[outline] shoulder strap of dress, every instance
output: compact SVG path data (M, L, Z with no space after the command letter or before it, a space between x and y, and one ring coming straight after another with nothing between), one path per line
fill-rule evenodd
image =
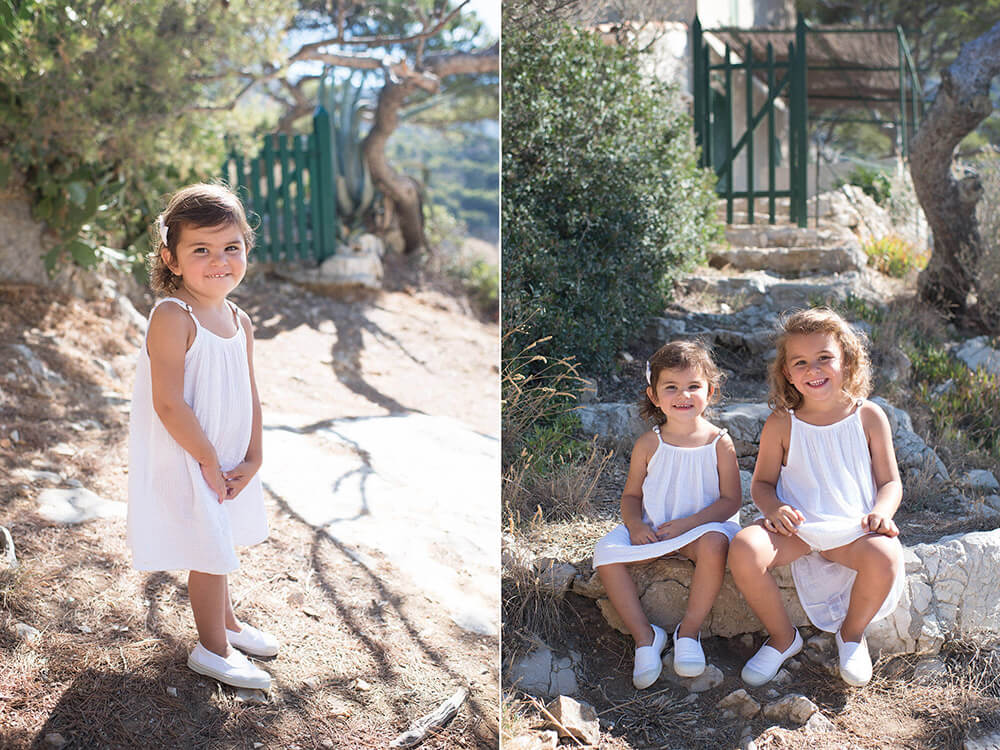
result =
M242 311L235 303L230 300L226 299L225 302L229 305L234 317L234 321L239 331L242 329L242 324L241 326L239 315Z
M661 434L660 425L654 425L652 429L652 431L658 435L660 435Z
M712 441L711 445L715 445L720 439L728 433L728 429L723 428L716 437Z
M157 301L152 308L151 312L161 305L162 303L170 301L176 303L184 309L190 314L197 324L197 318L193 315L193 310L189 304L179 298L173 297L166 297Z

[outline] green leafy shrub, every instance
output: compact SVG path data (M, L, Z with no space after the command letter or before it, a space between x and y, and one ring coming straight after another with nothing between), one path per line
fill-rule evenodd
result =
M863 192L868 195L880 206L888 203L891 197L891 181L886 173L877 169L858 165L850 173L846 181L841 181L840 184L850 184L860 186Z
M925 251L920 251L911 243L895 234L890 234L881 238L867 242L863 247L868 259L868 263L882 273L900 279L912 270L921 270L926 266L930 255Z
M509 330L535 310L530 326L510 340L514 353L536 338L554 333L560 355L570 355L590 371L609 371L615 354L667 302L675 275L699 259L705 246L720 235L714 212L713 177L698 167L689 116L674 87L641 77L635 51L605 43L595 35L550 22L530 29L510 28L504 36L502 193L504 326Z
M169 0L81 0L67 4L58 0L26 0L12 3L0 0L0 188L12 174L33 205L35 219L46 224L58 241L45 261L49 268L68 261L87 266L111 256L126 265L148 251L150 222L160 209L163 196L188 181L217 176L227 137L246 137L260 121L260 107L251 116L227 107L243 83L240 70L258 70L280 56L280 37L274 32L285 24L294 10L289 0L254 0L233 4L202 0L182 4Z
M959 442L975 449L980 449L1000 459L1000 379L984 370L971 371L961 362L955 359L940 345L924 344L912 347L908 352L912 365L917 397L928 407L933 416L935 432L946 439Z

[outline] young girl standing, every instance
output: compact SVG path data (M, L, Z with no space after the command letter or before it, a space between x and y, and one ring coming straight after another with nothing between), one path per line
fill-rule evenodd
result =
M275 638L235 619L226 577L239 566L234 546L260 543L269 534L258 472L262 459L262 416L253 372L253 333L249 317L226 299L244 277L254 237L239 199L223 186L194 184L177 192L157 221L157 249L152 259L152 287L161 297L151 311L145 345L139 355L130 423L128 537L136 570L189 570L189 595L199 639L187 662L192 670L235 686L268 690L271 677L230 646L261 657L278 653Z
M735 582L769 633L769 641L746 663L741 676L749 685L760 685L773 678L785 660L802 650L802 639L788 617L770 569L790 563L798 597L812 624L836 635L841 676L849 685L862 686L871 678L872 666L863 632L871 621L890 615L898 603L904 580L902 550L893 516L900 504L902 489L887 418L879 407L864 399L870 392L870 363L861 339L840 316L827 308L797 312L786 320L777 341L777 355L769 370L771 415L763 426L751 493L764 518L743 530L732 541L728 561Z
M636 642L633 683L640 690L653 684L661 674L661 655L667 643L667 633L646 618L627 565L677 552L695 562L687 609L673 634L675 671L682 676L698 676L706 666L698 632L722 585L729 541L739 530L738 516L741 494L738 464L732 439L702 416L709 404L718 399L721 374L706 350L696 342L672 342L659 349L647 363L647 381L642 410L643 416L656 422L656 426L637 440L632 453L629 473L621 500L622 523L597 542L593 561L610 600Z

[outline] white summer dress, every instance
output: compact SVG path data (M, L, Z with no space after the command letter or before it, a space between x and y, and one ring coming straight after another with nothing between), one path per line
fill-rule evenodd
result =
M690 516L715 502L720 495L717 454L717 443L727 431L723 429L708 445L693 447L680 447L671 445L661 440L659 427L653 427L659 439L657 448L647 465L647 473L642 486L643 520L655 528L666 521ZM700 525L676 537L654 543L633 545L625 523L618 525L596 543L594 555L593 567L615 563L629 563L654 559L678 550L706 533L714 531L724 533L731 540L740 529L738 512L725 522L711 522Z
M267 537L268 529L259 474L255 475L237 497L220 502L203 477L198 462L172 438L153 409L149 355L144 343L138 359L130 421L129 448L129 491L127 536L133 557L133 566L139 570L193 570L213 574L226 574L240 567L234 547L256 544ZM244 460L252 434L252 397L245 330L238 317L238 308L230 302L237 330L233 337L223 338L202 327L188 304L176 298L159 299L152 311L165 302L176 303L190 313L196 328L196 336L184 359L184 401L191 407L218 456L222 471L229 471Z
M780 469L776 495L780 501L801 511L806 520L798 527L798 536L812 548L812 552L790 564L800 603L812 623L826 632L836 632L845 617L856 572L822 557L818 552L845 545L867 534L861 527L861 518L872 511L877 490L873 473L870 451L861 420L860 408L863 401L859 399L853 414L831 425L819 426L803 422L790 410L790 438L786 465ZM891 615L899 602L905 582L902 547L897 536L894 540L899 556L898 574L890 592L872 622Z

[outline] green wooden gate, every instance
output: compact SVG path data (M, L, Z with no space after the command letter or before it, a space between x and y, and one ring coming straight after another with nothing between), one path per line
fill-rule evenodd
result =
M272 262L303 260L321 262L335 253L340 229L338 222L329 115L322 107L318 107L313 117L313 133L298 135L279 133L265 135L259 153L249 161L233 149L223 163L222 178L243 200L248 212L259 216L255 257Z
M807 132L808 110L806 80L806 29L801 14L795 30L795 41L788 43L787 58L776 62L774 46L768 42L764 59L755 58L752 46L748 44L737 53L726 44L722 63L711 64L709 44L704 40L700 20L696 17L692 25L694 60L694 124L697 144L701 147L701 165L713 168L718 178L717 189L726 199L727 223L733 223L733 204L735 199L747 199L747 223L754 223L755 197L768 197L768 221L775 224L775 203L777 198L788 197L790 202L790 219L804 228L807 218L807 165L808 153ZM788 188L776 188L775 168L780 158L781 145L776 136L774 104L780 98L786 99L789 118L788 138L789 170ZM767 146L768 177L766 186L755 186L755 158L753 134L766 118L768 135ZM745 131L737 142L733 144L733 115L734 73L741 73L747 101ZM734 161L742 150L746 157L746 189L738 191L734 189ZM766 96L764 104L754 113L753 103L755 75L766 80ZM742 54L742 62L733 62L735 54Z

